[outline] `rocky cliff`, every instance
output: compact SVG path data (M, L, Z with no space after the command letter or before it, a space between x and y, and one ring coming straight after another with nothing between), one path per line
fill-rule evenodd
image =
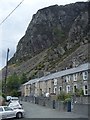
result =
M77 2L77 3L65 5L66 6L59 6L57 5L51 6L38 10L36 14L34 14L30 23L25 33L25 34L20 40L18 44L16 52L9 62L9 65L8 74L13 74L11 73L15 72L19 74L24 73L22 72L26 73L29 78L36 77L40 74L41 75L45 75L43 74L53 72L55 71L72 67L76 67L75 66L83 63L88 62L88 44L90 40L90 34L89 27L88 22L89 24L88 13L88 2Z

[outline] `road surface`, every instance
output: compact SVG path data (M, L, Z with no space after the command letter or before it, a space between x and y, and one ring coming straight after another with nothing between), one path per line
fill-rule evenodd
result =
M54 109L49 108L35 104L28 102L22 102L22 105L25 111L25 118L87 118L87 116L76 114L72 112L64 112L58 111Z

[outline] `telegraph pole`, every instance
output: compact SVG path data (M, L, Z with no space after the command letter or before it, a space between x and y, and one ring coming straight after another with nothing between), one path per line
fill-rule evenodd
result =
M9 53L9 49L8 47L7 51L6 64L6 65L5 78L4 89L4 93L6 96L6 85L7 75L8 65L8 61Z

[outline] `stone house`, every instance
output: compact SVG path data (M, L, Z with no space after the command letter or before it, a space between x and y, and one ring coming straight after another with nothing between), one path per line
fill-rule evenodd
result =
M44 76L40 78L33 79L22 85L22 95L25 96L35 95L38 96L45 95L45 93L55 93L56 95L61 93L63 91L67 93L75 93L75 92L77 89L80 90L82 89L84 91L84 95L88 95L88 83L89 79L88 76L90 68L90 63L86 63L81 65L80 65L76 67L64 70L57 72Z

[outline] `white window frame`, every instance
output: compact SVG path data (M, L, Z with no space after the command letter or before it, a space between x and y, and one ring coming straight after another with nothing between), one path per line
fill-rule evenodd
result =
M54 87L54 93L58 92L57 91L57 87Z
M74 74L73 75L73 81L77 81L77 76L78 78L77 74L78 73Z
M57 85L57 79L54 79L54 85Z
M73 93L75 93L75 89L74 89L76 85L76 89L77 88L77 84L74 84L73 89Z
M71 90L71 87L72 86L68 85L66 87L66 91L68 94Z
M85 95L88 95L88 85L87 84L83 86L84 94ZM85 89L85 86L87 86L87 89ZM87 94L86 93L87 90Z
M68 83L70 81L71 77L69 74L67 77L66 75L66 82Z
M58 88L59 94L62 90L62 86L59 86L59 90ZM61 87L61 91L60 89Z
M81 74L83 74L83 80L87 80L88 78L88 71L85 71Z

